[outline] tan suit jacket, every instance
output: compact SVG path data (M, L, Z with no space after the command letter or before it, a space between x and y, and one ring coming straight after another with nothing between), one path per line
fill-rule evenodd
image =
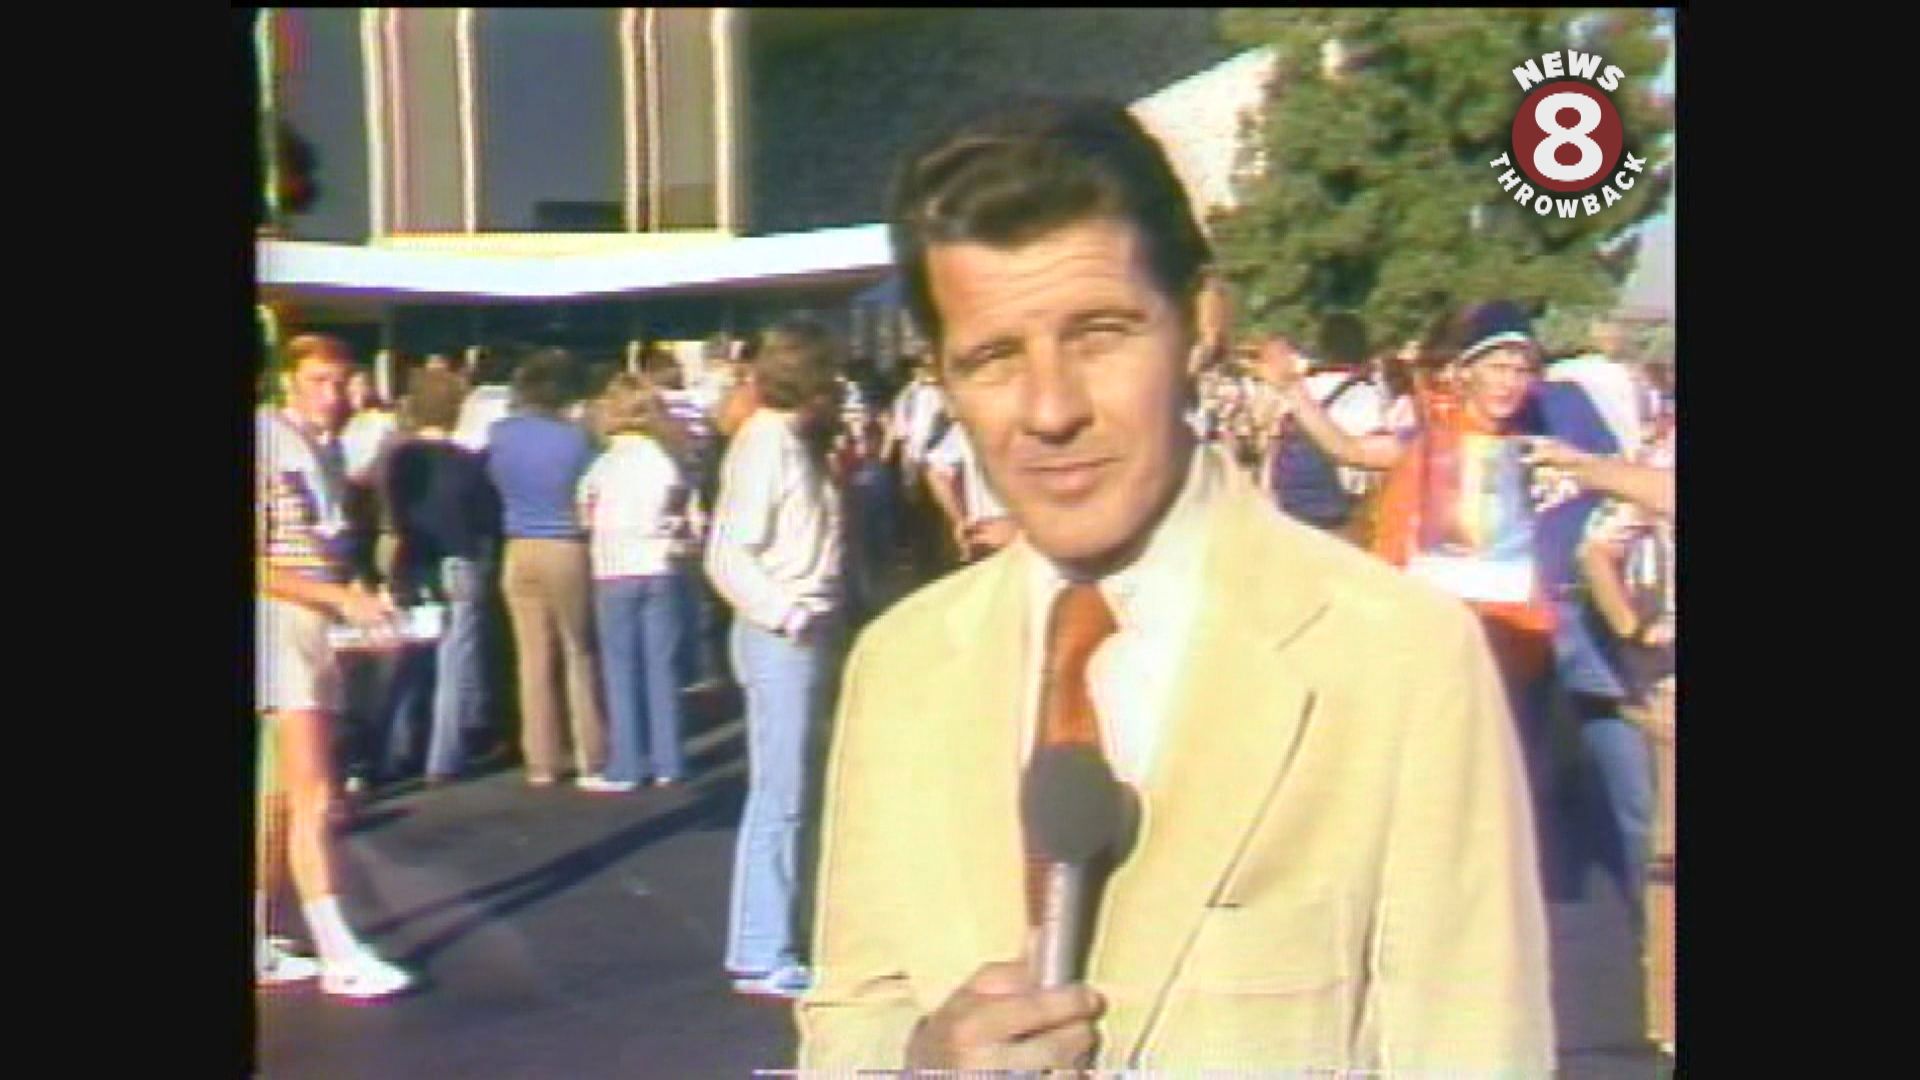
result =
M1202 601L1191 654L1145 787L1138 847L1109 880L1091 946L1086 980L1107 998L1096 1066L1181 1076L1203 1069L1278 1071L1307 1067L1550 1076L1554 1056L1546 930L1523 767L1502 689L1478 623L1464 605L1343 543L1283 517L1236 471L1207 512ZM827 780L814 950L818 985L798 1006L802 1070L900 1067L911 1029L984 963L1020 957L1026 937L1018 795L1027 593L1022 551L1012 549L913 595L865 631L847 664Z

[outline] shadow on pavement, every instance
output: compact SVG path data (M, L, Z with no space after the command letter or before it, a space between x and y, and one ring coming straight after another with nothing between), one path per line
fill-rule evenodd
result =
M368 933L379 937L421 919L449 911L466 910L465 916L423 941L404 957L404 963L422 968L435 955L487 923L506 918L565 891L648 846L687 829L733 828L744 796L744 782L737 778L724 778L700 789L697 800L627 827L521 873L469 891L441 899L369 926Z
M343 831L351 835L363 835L371 833L407 817L409 811L397 808L372 809L362 808L356 809Z

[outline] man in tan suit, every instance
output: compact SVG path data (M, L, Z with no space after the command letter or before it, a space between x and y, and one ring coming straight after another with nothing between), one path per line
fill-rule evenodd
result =
M1001 553L912 595L865 631L847 664L827 781L814 952L818 983L799 1005L802 1070L1134 1068L1160 1074L1326 1068L1548 1076L1554 1063L1545 924L1518 748L1482 631L1463 605L1340 542L1285 519L1225 461L1201 451L1183 417L1204 339L1209 250L1161 150L1117 105L1031 101L966 123L907 161L893 192L894 246L918 320L934 343L951 404L1023 535ZM1043 990L1028 967L1034 936L1022 889L1021 768L1068 680L1091 705L1099 749L1141 807L1135 843L1105 884L1079 983ZM1054 666L1060 626L1091 606L1103 635L1082 670Z

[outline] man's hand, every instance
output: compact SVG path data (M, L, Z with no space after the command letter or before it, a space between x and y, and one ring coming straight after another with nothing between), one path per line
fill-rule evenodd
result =
M1589 461L1590 455L1553 438L1541 436L1524 439L1522 449L1523 463L1536 468L1547 468L1574 472Z
M338 605L338 612L343 620L354 626L371 629L392 626L396 611L390 597L383 593L377 594L355 585L349 585Z
M1077 984L1049 990L1039 989L1027 962L1017 961L984 965L936 1011L924 1019L915 1030L906 1049L908 1069L967 1070L1035 1070L1057 1068L1084 1068L1090 1062L1096 1041L1094 1022L1106 1004L1092 988Z

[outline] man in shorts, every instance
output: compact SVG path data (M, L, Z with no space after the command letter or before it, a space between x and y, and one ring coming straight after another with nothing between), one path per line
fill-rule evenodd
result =
M263 987L318 976L325 994L356 999L382 998L403 990L413 982L410 974L384 961L350 931L340 911L329 817L336 798L330 730L341 708L340 672L326 632L336 618L370 630L390 626L394 611L387 600L348 582L345 482L337 433L345 416L345 385L352 369L350 352L339 339L303 334L286 343L281 372L284 405L256 415L257 707L266 720L260 736L270 742L273 775L261 779L286 801L286 853L305 919L320 955L318 961L290 954L279 940L265 936L264 916L256 930L256 980ZM273 868L263 864L262 898L269 893Z

